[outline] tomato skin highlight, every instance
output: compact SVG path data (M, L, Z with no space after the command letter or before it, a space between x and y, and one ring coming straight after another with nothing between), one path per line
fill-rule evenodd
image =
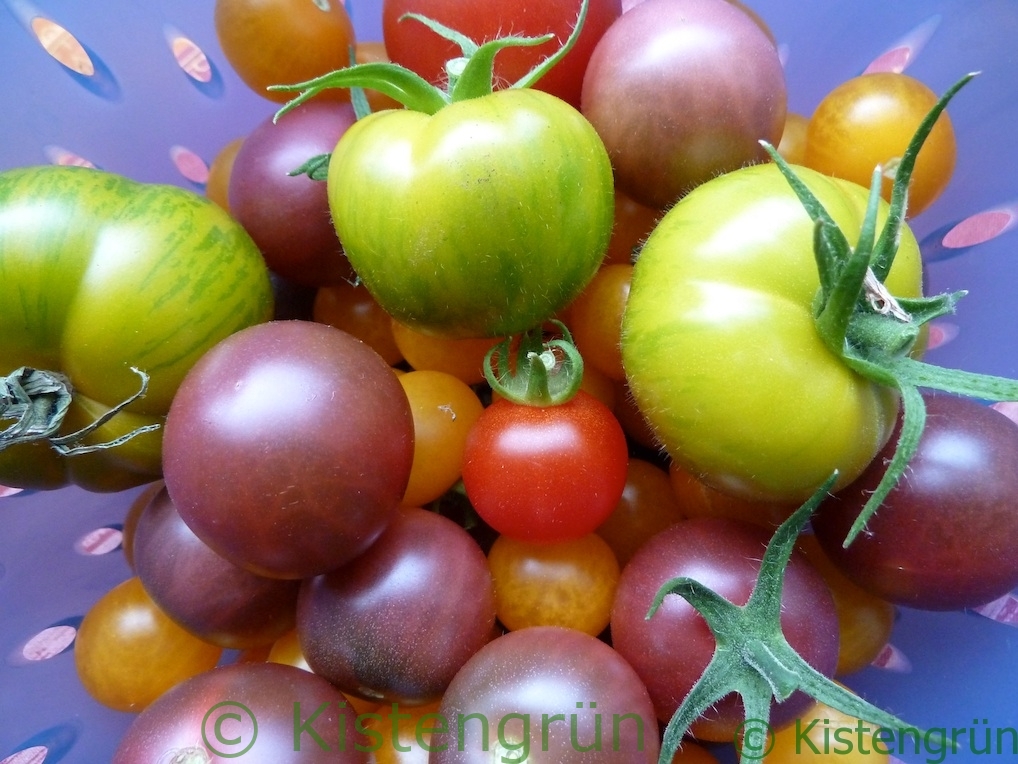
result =
M38 166L0 172L0 354L6 374L23 365L65 374L75 390L63 432L78 430L139 390L139 378L130 368L138 368L150 375L147 393L93 434L85 443L108 441L142 426L161 422L184 375L206 350L235 331L272 318L273 298L265 261L247 233L222 209L204 197L177 187L139 183L113 173L80 167ZM111 450L64 459L44 444L15 445L0 453L0 483L52 489L72 482L93 490L119 490L160 477L161 431L147 432Z
M751 500L791 504L801 503L838 468L840 488L857 477L889 438L899 406L895 392L859 377L825 346L814 325L813 302L820 285L813 250L813 223L775 165L768 163L736 171L700 186L671 209L648 239L635 266L622 329L623 360L631 390L640 409L673 459L695 476L722 491ZM865 212L867 191L858 185L795 168L853 243ZM921 295L921 259L915 238L905 226L898 253L886 283L892 295Z
M605 148L589 123L571 106L543 92L515 88L453 103L430 115L408 109L379 112L357 122L340 138L329 165L328 192L334 224L353 268L382 307L397 320L417 330L450 337L500 337L525 331L541 323L576 297L594 275L608 246L614 213L612 172Z
M623 493L627 476L628 450L624 434L610 409L583 389L564 404L546 407L520 405L501 399L487 407L467 437L462 476L468 499L485 522L500 533L520 540L545 541L564 541L590 534L612 513Z

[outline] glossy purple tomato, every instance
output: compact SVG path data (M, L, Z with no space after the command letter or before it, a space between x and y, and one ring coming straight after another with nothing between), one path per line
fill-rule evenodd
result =
M368 764L370 743L355 728L356 716L342 694L324 679L302 669L281 664L252 662L223 666L198 675L176 686L148 706L132 723L114 754L113 764L166 764L173 762L251 761L278 764Z
M610 622L614 648L632 664L647 686L660 719L667 722L704 671L715 650L716 641L704 618L677 594L668 595L652 618L645 618L660 587L673 578L688 575L737 605L744 605L752 592L771 530L748 523L729 519L701 517L678 522L646 542L622 571ZM796 551L786 570L782 595L781 627L787 641L813 668L830 677L836 668L838 651L838 625L832 597L820 574ZM732 693L691 726L693 735L708 740L731 743L744 718L741 700ZM771 722L775 727L806 708L811 699L797 692L786 701L772 706Z
M607 644L581 631L555 626L536 626L510 632L488 643L463 666L445 693L431 727L445 730L432 734L430 764L485 764L502 761L524 761L530 764L650 764L657 761L659 750L658 726L647 690L631 666Z
M387 703L422 703L438 699L463 663L492 638L495 621L494 587L484 554L469 533L451 520L425 509L402 509L379 539L364 553L343 568L305 581L300 592L297 625L302 651L312 669L347 693Z
M167 417L164 436L164 477L169 494L186 524L211 548L234 563L262 576L301 579L337 568L367 549L394 517L408 483L414 443L413 420L406 394L389 366L369 346L332 326L304 321L276 321L234 334L203 356L183 381Z
M225 648L242 649L270 644L294 627L299 582L258 576L226 560L197 537L183 521L164 488L154 496L141 513L134 533L132 551L136 573L146 591L163 612L188 631L204 640Z
M812 521L817 539L838 568L865 589L889 601L919 609L944 610L978 606L1005 594L1018 584L1018 426L1001 413L970 399L950 395L924 393L927 409L927 424L907 471L847 550L843 545L848 531L882 476L898 439L898 429L870 467L853 483L821 505Z
M270 117L257 126L244 140L235 158L230 177L228 194L231 212L256 242L272 272L298 284L315 287L351 277L351 269L331 222L325 182L290 174L314 156L331 153L339 139L356 120L351 104L325 100L312 100L285 115L276 122Z
M783 70L774 43L752 17L727 0L646 0L623 13L598 42L585 73L580 108L602 138L611 158L618 188L637 201L652 208L665 208L697 185L717 175L766 158L760 139L777 144L783 131L788 100Z

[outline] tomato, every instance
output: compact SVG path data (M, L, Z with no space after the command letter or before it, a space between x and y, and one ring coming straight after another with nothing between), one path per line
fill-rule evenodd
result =
M432 722L439 707L439 701L419 706L383 705L375 712L366 714L363 726L372 748L373 764L428 764Z
M624 566L644 543L661 531L686 517L672 490L668 475L656 465L640 458L631 458L628 463L626 481L620 501L609 517L597 529L597 534L606 540L614 552L620 564Z
M595 530L610 515L620 499L625 484L628 453L625 435L610 409L582 389L566 403L544 407L518 404L499 399L486 408L468 435L462 474L466 495L482 519L501 534L522 540L559 541L578 538Z
M803 501L837 468L840 488L859 476L891 435L899 402L894 391L860 377L826 346L814 322L813 302L820 285L813 247L813 223L775 164L764 164L729 173L698 187L669 211L647 241L636 264L622 328L622 352L630 388L641 411L673 459L698 478L722 491L753 500L793 504ZM867 190L852 183L831 179L803 168L797 172L853 243L858 235L867 201ZM919 296L922 280L919 247L907 226L901 229L899 249L886 283L892 295Z
M225 210L229 211L229 184L234 160L243 142L243 137L234 139L221 148L214 158L209 167L209 174L205 190L205 195Z
M640 247L663 214L662 210L641 204L632 199L616 187L614 223L612 234L603 264L631 264Z
M798 547L824 579L832 594L839 622L839 654L836 675L841 676L863 669L874 661L889 642L897 615L895 607L889 602L864 590L841 572L822 549L815 535L805 534L799 539Z
M222 648L199 639L174 622L156 606L137 577L126 580L103 595L87 612L79 628L74 650L75 664L80 681L91 696L104 705L120 711L138 712L180 682L210 669L220 660Z
M258 124L245 138L234 159L228 190L230 210L259 246L271 270L291 282L313 288L352 279L351 269L330 220L326 185L303 174L294 174L309 158L328 153L356 118L351 104L313 100L293 110L277 121L270 117Z
M937 95L923 83L904 73L878 72L861 75L842 83L824 97L809 120L806 138L805 165L821 172L868 186L873 169L879 164L884 170L883 195L889 200L894 171L914 132L938 99ZM952 176L956 157L956 141L949 115L942 113L918 156L909 186L908 213L912 217L926 209L943 191Z
M159 698L135 719L121 740L113 756L113 764L168 764L172 762L207 762L237 758L287 764L368 764L370 742L356 727L356 716L346 703L344 696L324 679L294 667L270 663L245 663L222 666L194 677Z
M787 96L783 70L774 43L748 14L725 0L646 0L623 14L602 37L592 55L584 77L581 108L604 141L614 166L617 186L636 201L653 208L665 208L695 186L719 174L765 158L760 139L777 144L784 127Z
M795 720L778 728L764 746L767 750L766 755L758 756L763 750L753 752L753 758L764 764L887 764L891 761L889 751L906 750L914 745L910 740L899 749L895 730L885 730L822 703L815 703Z
M312 319L318 322L331 325L352 335L366 343L389 364L395 366L403 360L403 353L399 348L393 335L391 319L363 286L352 281L342 281L336 284L320 287L315 294L312 307Z
M801 114L789 112L786 116L785 124L777 150L788 163L794 165L801 165L806 164L806 147L809 119Z
M601 267L590 283L569 308L570 328L577 347L583 356L585 365L593 366L612 379L621 381L625 379L620 346L620 329L623 315L630 288L633 266L629 264L609 264Z
M212 348L188 374L175 399L166 420L164 474L167 490L179 513L196 535L222 556L253 573L277 578L301 578L334 569L369 548L394 516L408 483L413 451L413 419L404 391L388 365L364 343L333 327L306 321L275 321L238 332Z
M696 518L675 524L646 543L623 570L611 618L613 647L631 664L646 684L660 719L667 722L705 669L715 649L715 640L705 620L680 596L668 595L652 618L645 618L660 587L673 578L689 575L738 606L746 602L755 584L769 532L761 527L728 519ZM818 671L830 677L836 665L838 629L833 603L824 581L801 555L795 554L786 569L781 608L781 628L792 647ZM693 735L700 739L731 743L743 719L741 703L734 694L727 696L691 726ZM807 707L810 699L800 693L772 707L771 718L776 725Z
M384 533L366 552L345 566L303 582L298 604L297 625L302 650L311 668L345 692L379 702L419 704L438 699L461 666L492 637L495 618L494 590L483 552L465 530L447 518L423 509L401 509Z
M496 592L496 614L500 622L510 631L533 626L564 626L596 636L607 627L619 575L619 564L611 548L599 535L590 534L576 539L553 543L526 542L500 535L487 554Z
M575 630L551 626L538 626L504 634L477 652L462 668L448 688L431 725L435 730L430 740L432 764L445 764L500 760L532 762L536 764L585 764L589 762L657 762L660 741L653 708L646 689L629 664L616 651L596 638Z
M402 504L409 507L423 506L437 499L459 481L462 469L463 456L468 433L483 411L483 406L477 395L466 383L451 375L436 371L421 370L408 372L398 378L407 396L413 416L415 437L413 463L407 488Z
M481 384L484 380L483 361L490 349L500 342L502 338L449 338L422 333L395 320L391 320L391 329L394 341L401 354L412 369L437 371L449 374L469 385Z
M139 391L140 379L132 367L149 374L147 392L86 439L85 444L111 441L144 426L159 426L184 375L205 351L237 330L270 319L273 310L271 286L262 256L246 232L217 205L197 194L175 187L138 183L110 173L77 167L43 166L11 170L0 174L0 324L4 327L0 348L5 374L22 365L64 374L74 391L62 433L84 427ZM161 472L161 432L146 432L112 449L64 458L42 442L16 444L0 452L0 484L51 489L72 482L94 490L117 490L158 479Z
M603 145L591 126L576 110L545 92L513 88L451 103L431 115L409 109L378 112L356 122L337 144L329 166L328 191L334 224L355 271L383 308L402 323L423 332L450 337L499 337L521 332L541 323L576 297L594 275L605 253L613 220L612 169Z
M889 453L883 450L860 478L821 506L813 520L817 539L837 568L870 593L899 604L921 609L950 610L977 606L1002 596L1018 585L1018 563L1013 552L1018 540L1018 517L1013 509L1018 482L1018 426L1004 415L973 400L950 395L924 393L927 410L926 426L905 477L895 486L863 530L846 549L843 544L850 526L883 474Z
M332 0L216 0L214 11L214 21L219 43L231 66L253 91L271 100L282 102L289 97L285 94L266 90L268 86L302 82L350 64L350 49L355 43L355 32L344 3ZM326 98L350 99L346 91L333 91Z
M669 467L669 477L672 490L683 513L688 517L698 517L703 516L722 517L749 522L773 529L787 519L796 508L792 504L752 501L717 490L698 479L676 462L670 462Z
M382 7L383 35L386 47L392 59L437 84L446 80L445 62L460 54L454 45L423 27L415 20L401 18L408 12L420 13L453 28L479 43L507 34L537 36L552 33L556 38L539 45L502 51L495 61L495 80L504 85L518 80L563 43L575 25L580 5L579 0L515 0L509 3L482 0L384 0ZM579 40L568 55L537 83L537 87L578 107L583 75L595 44L621 12L620 0L592 0Z
M138 578L154 601L167 615L190 632L210 643L233 649L243 649L269 645L294 626L299 582L267 578L250 573L217 555L186 526L164 488L152 498L138 520L133 547L133 557Z

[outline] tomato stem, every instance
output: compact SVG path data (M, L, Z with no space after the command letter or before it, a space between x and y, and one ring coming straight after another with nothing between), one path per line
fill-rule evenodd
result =
M918 388L928 388L995 401L1018 399L1018 380L947 369L912 359L911 355L925 323L953 312L964 291L919 298L897 298L884 285L897 251L907 203L908 186L919 150L951 98L977 74L966 75L945 92L919 125L896 169L887 218L878 237L876 232L883 172L879 166L874 170L864 221L854 249L820 202L770 144L763 144L815 223L814 250L820 286L813 306L817 332L828 348L855 372L875 383L897 390L903 405L901 433L894 454L876 491L872 494L844 540L845 547L852 543L901 477L916 450L925 425L925 405Z
M539 36L510 35L479 44L463 34L421 14L407 12L399 21L414 20L424 24L432 31L459 46L462 54L446 63L447 83L445 89L433 85L414 72L402 66L388 62L370 62L352 65L300 83L268 86L270 91L295 91L299 94L277 111L273 120L278 121L283 115L327 89L334 88L369 88L385 94L412 110L433 114L451 103L490 94L494 88L494 57L504 48L536 46L549 42L556 36L551 33ZM568 38L554 53L533 67L528 73L512 84L511 88L531 88L575 46L585 22L590 0L581 0L577 20Z
M715 651L706 669L670 719L664 734L659 762L663 764L670 762L693 722L722 698L734 692L741 696L746 720L742 732L752 723L768 729L772 701L783 701L797 691L852 716L886 728L910 730L917 736L928 734L861 699L809 665L788 643L781 630L781 601L785 571L798 536L837 479L836 471L806 502L778 527L767 546L753 591L745 605L737 606L694 579L682 577L669 580L659 588L646 617L651 620L669 594L682 597L703 616L715 638ZM741 746L740 764L759 761L760 755Z
M140 389L88 425L72 433L63 436L57 435L72 402L72 388L70 382L64 375L28 367L21 367L0 380L0 420L18 420L0 433L0 451L14 445L45 440L59 453L66 456L78 455L113 448L145 432L156 430L161 425L155 424L142 426L121 437L98 444L80 445L81 441L147 392L149 376L137 368L131 368L141 379Z
M583 373L583 359L576 347L568 330L562 322L552 321L563 336L545 342L543 327L538 327L520 336L514 364L510 363L513 338L507 338L489 351L484 362L484 376L494 392L517 404L545 407L562 404L574 397L581 385Z

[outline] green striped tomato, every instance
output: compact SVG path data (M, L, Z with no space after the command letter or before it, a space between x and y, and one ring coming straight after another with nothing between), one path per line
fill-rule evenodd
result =
M0 174L0 374L26 366L62 373L70 379L74 393L64 432L84 426L140 389L133 366L150 375L148 392L92 435L88 442L99 442L118 437L142 425L161 422L183 376L208 348L239 329L271 318L273 299L267 268L257 247L239 224L209 200L182 188L140 183L103 171L74 167L39 166L11 170ZM97 490L112 490L154 479L160 472L161 432L156 429L108 451L64 458L43 442L19 444L0 451L0 484L52 489L71 482Z
M605 253L612 226L614 203L612 171L606 149L589 123L572 106L544 92L526 89L510 89L451 103L432 115L407 109L377 112L355 123L338 142L329 166L328 193L334 223L352 266L379 304L399 321L420 331L448 337L499 337L529 330L569 303L593 277Z

